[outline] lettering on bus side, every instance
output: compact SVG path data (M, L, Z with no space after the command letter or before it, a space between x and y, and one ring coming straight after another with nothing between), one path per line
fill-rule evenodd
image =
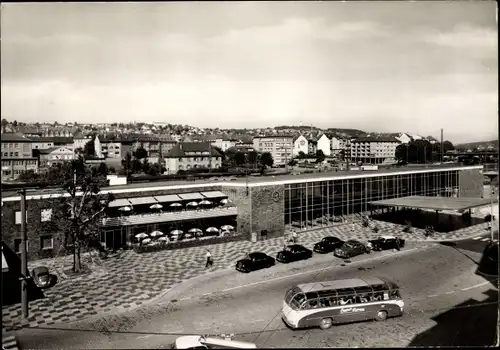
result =
M340 311L341 314L348 313L360 312L364 312L365 310L365 308L348 307L349 308L342 308Z

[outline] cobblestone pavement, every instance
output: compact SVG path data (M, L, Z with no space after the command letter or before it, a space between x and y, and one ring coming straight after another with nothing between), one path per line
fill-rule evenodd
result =
M177 284L207 272L233 267L236 261L247 252L260 251L273 255L283 247L285 241L280 237L254 243L245 241L217 244L210 246L214 263L213 267L205 268L205 257L206 247L196 247L177 250L138 254L132 251L124 251L117 256L106 260L94 259L92 274L75 278L63 278L53 287L44 291L45 298L30 302L30 317L28 321L21 321L21 311L20 304L2 307L2 321L5 328L14 329L24 326L32 327L77 321L94 315L129 310L155 299ZM310 247L324 236L331 235L344 240L352 239L367 240L382 235L396 235L409 241L422 241L453 240L481 235L486 232L486 223L448 233L437 233L431 238L426 238L421 229L415 229L411 234L402 232L403 226L379 221L380 231L376 234L369 228L362 227L359 223L352 223L323 228L299 233L299 243ZM35 265L44 264L51 267L49 261L37 261Z

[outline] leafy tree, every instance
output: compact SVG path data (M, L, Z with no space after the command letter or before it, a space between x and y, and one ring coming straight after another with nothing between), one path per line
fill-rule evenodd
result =
M137 149L134 153L135 158L139 159L143 159L148 157L148 153L142 146L138 148Z
M1 125L3 133L4 132L6 132L6 127L7 127L9 123L4 117L1 121Z
M146 174L148 174L150 170L151 166L147 158L144 158L142 165L142 171Z
M135 158L134 158L131 163L131 169L133 173L139 173L141 172L143 168L143 164L142 163L139 159Z
M250 151L247 156L247 160L249 164L256 165L256 164L258 160L258 153L255 151Z
M63 188L69 196L61 197L56 201L53 213L58 224L64 234L65 248L73 253L73 272L77 273L81 271L81 249L86 246L99 239L100 229L100 220L104 217L104 212L113 198L112 194L104 194L100 193L100 188L104 185L103 177L99 175L97 170L85 165L83 157L78 157L78 159L63 164L61 169L64 181Z
M295 160L293 159L287 164L290 166L294 166L298 164L299 163Z
M443 142L443 146L444 152L445 153L447 152L455 149L454 145L449 141L447 140Z
M397 146L395 152L395 158L399 163L403 164L407 164L408 162L407 153L408 155L408 145L404 144L401 144Z
M305 153L303 151L299 151L297 158L299 159L303 159L307 157Z
M12 124L13 124L14 127L17 127L18 125L18 124L17 120L14 120Z
M245 164L246 160L246 157L244 153L242 152L237 152L234 157L234 161L237 166Z
M109 173L114 174L116 173L116 171L115 167L109 167Z
M323 151L321 150L317 150L316 153L316 163L320 163L324 161L326 157L325 156Z
M100 175L107 176L109 174L110 170L105 162L101 162L97 170Z
M18 178L19 181L24 182L31 183L40 181L41 177L40 175L33 170L29 170L25 172L23 172L21 173Z
M132 171L132 156L130 152L127 152L121 162L127 176L129 176Z
M274 161L272 156L269 152L265 152L261 154L260 161L263 166L267 166L272 167L274 163Z
M94 156L95 156L95 147L94 140L92 139L85 144L83 151L84 157L87 158Z
M156 176L162 172L161 165L159 163L155 163L150 166L148 174L152 176Z

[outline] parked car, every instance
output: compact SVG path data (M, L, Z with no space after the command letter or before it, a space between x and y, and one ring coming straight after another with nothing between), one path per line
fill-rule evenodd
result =
M498 268L499 242L491 242L484 248L483 256L481 260L477 269L477 273L481 274L494 275L498 275Z
M404 247L405 243L405 240L397 237L391 236L381 236L376 239L372 240L369 240L369 242L372 246L372 250L378 251L392 249L398 249Z
M348 258L352 257L366 253L370 253L370 249L367 246L360 242L355 240L350 240L346 242L341 246L341 247L334 250L334 256L342 258Z
M323 237L322 240L314 245L313 251L317 253L328 253L333 252L336 248L340 248L344 243L345 242L336 237L328 236L327 237Z
M270 267L275 265L275 259L267 254L260 252L253 252L248 254L246 258L237 261L236 266L236 270L242 272L246 272L246 273L260 269Z
M32 271L31 275L35 284L40 288L47 288L51 287L55 280L55 276L51 274L50 273L48 268L44 266L39 266L41 267L35 267Z
M289 245L283 250L277 253L276 260L282 263L287 263L295 261L308 259L312 257L313 253L311 250L301 245L293 244L294 245Z

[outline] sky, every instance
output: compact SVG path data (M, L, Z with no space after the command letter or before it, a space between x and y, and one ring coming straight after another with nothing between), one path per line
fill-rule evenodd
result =
M444 128L445 139L460 142L498 139L498 65L496 1L419 1L333 2L220 2L82 3L3 3L1 14L1 118L26 122L164 122L214 128L253 128L283 125L312 125L322 128L353 128L375 132L410 132L440 138L440 129Z

